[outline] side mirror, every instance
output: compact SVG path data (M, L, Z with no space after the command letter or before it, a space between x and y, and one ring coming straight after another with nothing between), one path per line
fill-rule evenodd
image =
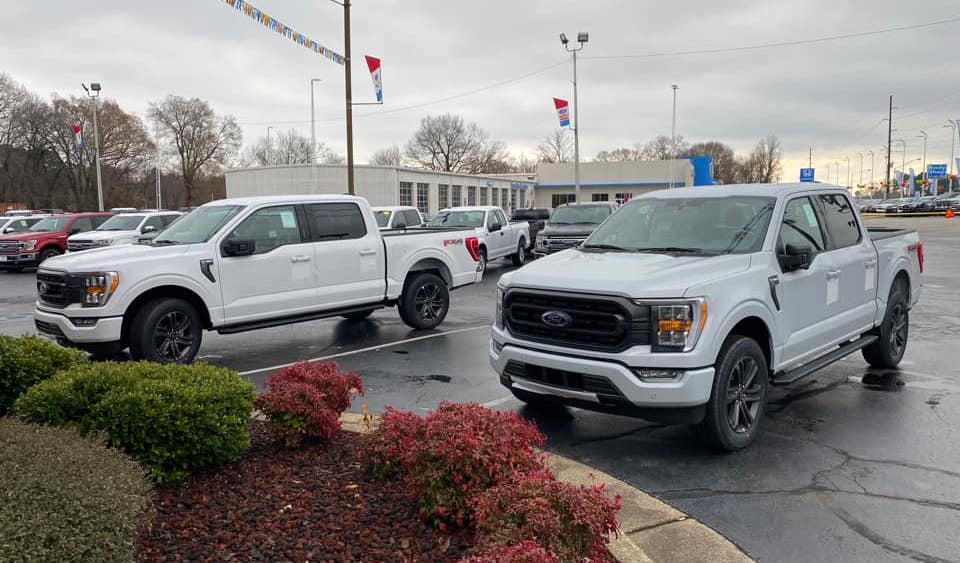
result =
M488 230L491 233L499 231L503 228L500 224L494 224L489 227Z
M146 233L153 232L157 230L155 226L151 225L143 226L142 233Z
M3 229L3 234L5 234L10 233L15 231L15 228L13 227L5 227L7 228Z
M783 253L778 256L781 265L787 271L793 271L801 269L808 269L810 265L812 249L809 245L797 245L787 244Z
M78 228L73 228L69 230L68 235L69 236L77 234L81 232L82 232L82 230Z
M253 239L226 239L221 246L221 251L224 257L237 257L248 256L254 254L256 250L256 241Z

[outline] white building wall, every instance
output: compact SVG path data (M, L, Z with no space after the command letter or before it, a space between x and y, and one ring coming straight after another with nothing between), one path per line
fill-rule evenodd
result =
M581 202L595 201L595 197L606 198L606 201L615 201L618 194L630 194L634 197L644 193L670 187L671 160L655 161L589 162L580 164L581 180ZM554 207L555 196L572 196L575 192L575 171L573 163L540 163L537 170L536 207ZM690 160L678 159L673 161L673 169L674 187L693 186L694 170Z

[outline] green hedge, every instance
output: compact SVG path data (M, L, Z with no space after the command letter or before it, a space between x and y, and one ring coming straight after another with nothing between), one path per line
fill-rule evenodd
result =
M151 482L144 472L132 459L120 452L106 447L100 439L80 437L75 430L28 424L9 417L0 419L0 558L4 562L69 561L123 562L134 560L134 547L138 529L148 516Z
M201 363L193 365L103 362L84 365L68 372L62 372L28 390L15 404L15 412L29 421L76 426L82 434L105 431L111 445L123 449L145 466L159 484L176 484L191 473L208 466L236 460L249 444L248 426L254 398L254 385L245 381L235 372Z
M71 368L86 362L86 356L78 350L64 348L40 338L31 336L15 337L0 335L0 415L4 414L21 394L35 384L51 377L59 371Z

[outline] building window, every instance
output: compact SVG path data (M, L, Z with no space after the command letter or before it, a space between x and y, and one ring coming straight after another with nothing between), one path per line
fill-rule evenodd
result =
M492 186L491 191L491 205L492 205L496 206L498 202L498 196L499 192L498 188Z
M575 203L575 194L552 194L552 207L556 208L561 205L568 203Z
M417 207L420 212L424 214L429 213L429 183L417 183Z
M505 209L507 209L509 195L508 192L509 190L506 188L502 188L501 191L501 207Z
M412 206L413 204L412 192L413 188L413 184L410 182L400 182L399 203L400 206Z
M609 201L609 193L593 193L592 196L592 202L605 202Z
M457 207L461 206L461 201L462 203L461 197L462 187L457 185L452 185L452 207Z
M619 204L625 204L633 198L634 193L616 193L615 196L616 202Z
M521 210L526 208L526 191L524 190L520 190L519 193L519 202Z
M489 195L487 187L480 187L480 205L488 205L489 199L488 200Z
M449 207L449 186L444 184L439 184L438 187L439 209L444 209Z
M517 190L511 189L510 190L510 205L511 209L516 209L517 207Z
M476 186L467 186L467 206L476 206L476 195L477 190Z

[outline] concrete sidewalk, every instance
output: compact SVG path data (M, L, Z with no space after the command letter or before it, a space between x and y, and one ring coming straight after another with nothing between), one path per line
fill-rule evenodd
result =
M609 550L620 563L751 563L751 559L727 539L707 526L632 486L609 475L567 458L549 452L547 462L548 467L559 479L570 483L589 485L605 484L607 492L621 495L621 509L618 515L619 535L610 541ZM344 430L356 432L368 432L371 425L376 424L374 416L365 422L361 414L344 413L340 419Z

